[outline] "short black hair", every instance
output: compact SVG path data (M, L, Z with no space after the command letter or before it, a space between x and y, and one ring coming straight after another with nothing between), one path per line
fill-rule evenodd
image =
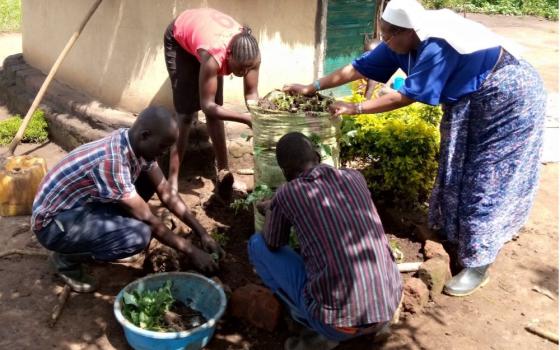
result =
M276 146L276 157L278 164L281 168L297 169L301 169L309 162L317 161L319 157L311 140L303 134L299 132L290 132L282 137L278 142Z
M239 33L234 36L231 41L231 53L233 59L239 62L246 62L251 61L257 58L260 54L258 43L256 39L252 34L251 28L244 26Z

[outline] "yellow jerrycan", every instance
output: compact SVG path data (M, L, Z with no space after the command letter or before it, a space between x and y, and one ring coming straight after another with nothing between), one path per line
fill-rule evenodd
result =
M31 156L12 156L2 160L0 158L0 216L7 216L30 215L34 198L41 182L47 171L46 163L45 159Z

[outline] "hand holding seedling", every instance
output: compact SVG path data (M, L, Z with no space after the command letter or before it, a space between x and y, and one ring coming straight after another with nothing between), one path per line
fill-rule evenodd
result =
M270 200L264 200L257 203L256 206L258 211L261 215L265 215L266 212L270 207L272 200L268 199Z
M286 93L295 94L300 94L308 96L313 94L317 91L316 90L313 86L314 85L293 84L283 85L282 91Z
M224 257L225 257L226 253L219 243L215 240L209 235L207 234L201 237L201 242L202 248L212 256L218 258L213 260L218 260Z
M214 259L215 253L209 254L206 252L193 246L191 253L189 254L191 263L193 264L196 269L202 272L207 273L214 273L219 270L219 266L218 261Z
M336 101L329 106L329 110L333 117L338 117L342 115L350 115L357 114L358 112L355 104L351 103L348 103L340 101Z

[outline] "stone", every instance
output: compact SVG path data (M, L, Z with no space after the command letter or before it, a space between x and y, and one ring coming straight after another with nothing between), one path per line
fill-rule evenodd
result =
M424 255L426 260L438 257L448 262L450 261L450 258L446 251L441 243L432 240L428 240L424 243L423 252L424 250Z
M252 151L252 146L250 143L238 141L235 141L231 142L228 148L229 149L229 153L235 158L239 158L243 157L244 154L250 154Z
M267 330L271 332L275 330L279 322L281 314L281 304L269 289L253 284L248 284L239 288L234 291L230 300L230 311L233 316L247 321L256 327Z
M420 267L418 271L418 276L426 285L430 291L430 296L433 300L436 295L441 294L445 284L451 277L451 273L449 263L440 257L436 257L428 260L423 263Z
M418 278L413 277L407 280L404 286L403 293L403 300L402 304L404 311L412 313L417 313L421 312L429 300L429 291L426 285L423 281Z

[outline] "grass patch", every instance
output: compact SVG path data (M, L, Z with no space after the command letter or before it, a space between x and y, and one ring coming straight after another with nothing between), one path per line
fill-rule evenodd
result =
M0 32L10 32L19 31L21 26L21 0L0 0Z
M434 9L447 8L462 12L463 11L475 13L514 15L529 15L543 17L550 20L558 20L558 4L557 0L422 0L423 4L428 8Z
M30 123L29 123L22 139L22 142L31 143L41 143L47 141L48 137L47 127L47 123L44 117L44 112L41 110L36 110L31 119ZM4 120L0 121L0 145L8 145L12 140L16 134L23 120L19 115L16 115Z

